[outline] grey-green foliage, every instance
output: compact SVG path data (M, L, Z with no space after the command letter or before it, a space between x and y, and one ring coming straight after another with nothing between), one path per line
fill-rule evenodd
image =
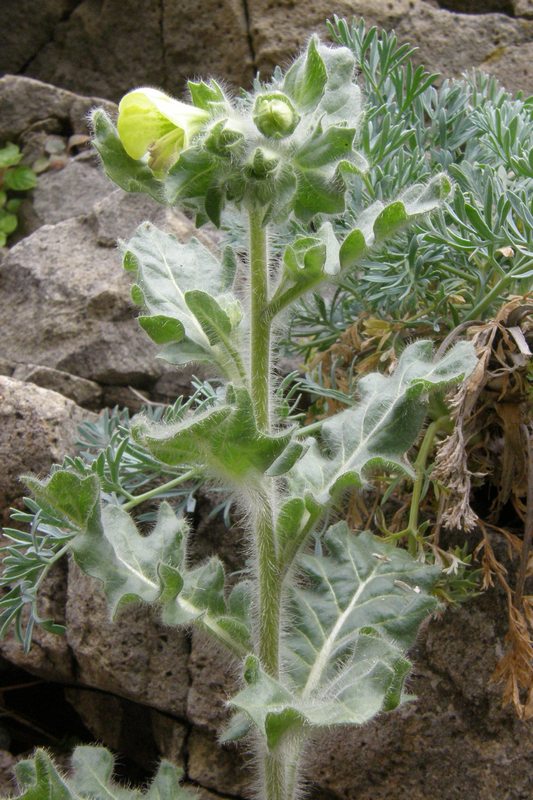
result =
M358 403L326 420L321 428L320 441L314 440L309 449L295 465L289 477L292 491L297 495L310 496L319 504L327 504L335 493L351 485L362 485L369 471L382 469L412 474L405 455L416 440L426 413L425 396L460 379L471 372L476 362L471 346L467 343L459 343L436 363L432 361L432 342L420 340L405 349L393 374L388 377L375 372L359 380L358 389L361 398Z
M419 325L427 322L438 331L445 331L467 319L482 318L494 311L510 293L523 293L533 286L533 210L532 206L533 108L531 100L509 94L489 75L473 72L460 79L445 79L435 85L436 76L412 64L412 47L399 44L394 34L335 18L329 29L335 40L350 48L359 67L366 103L358 144L369 165L368 173L351 181L347 216L335 220L339 230L347 230L371 203L389 201L416 183L444 170L455 182L455 192L443 202L440 213L421 218L416 226L367 255L356 275L346 275L332 302L315 297L292 316L291 345L311 351L315 342L319 350L330 345L364 308L398 320L413 316Z
M107 598L110 614L114 616L119 608L129 602L142 601L159 605L164 623L174 625L187 624L195 620L206 626L231 649L238 653L248 651L250 642L249 595L247 582L233 588L226 599L224 567L216 555L199 566L190 569L187 560L187 540L189 528L182 516L178 516L166 502L161 503L156 523L149 535L141 535L129 514L117 505L109 504L100 509L100 486L97 476L93 474L82 477L67 470L58 470L44 482L28 476L25 481L43 510L54 509L59 527L68 529L71 535L70 550L81 569L101 582Z
M18 786L18 793L12 796L11 800L142 800L194 800L196 793L188 790L180 785L182 771L166 761L162 761L152 781L146 790L130 789L113 781L114 757L108 750L102 747L80 746L74 750L71 760L71 770L67 776L57 768L49 754L44 750L38 749L32 758L19 761L15 768L15 775Z
M291 620L291 629L282 637L281 654L284 682L275 681L263 671L254 656L247 658L244 669L245 688L230 701L231 706L243 713L259 728L270 748L275 749L285 736L314 728L328 728L334 725L363 724L381 711L393 709L406 699L402 687L410 665L404 653L412 644L422 621L437 605L430 591L440 570L416 562L404 551L383 543L367 532L354 538L345 523L339 523L329 529L323 540L327 554L302 556L299 562L300 586L291 586L288 591L287 610Z
M378 247L441 206L452 185L440 169L347 211L346 202L365 178L366 162L353 145L361 122L360 91L354 79L356 60L349 47L327 48L314 37L285 75L277 69L269 85L256 81L254 91L232 99L215 82L190 84L192 108L150 90L133 91L120 112L117 130L101 110L94 115L96 144L108 175L127 191L141 191L196 211L198 222L221 224L227 204L249 217L248 280L233 286L239 264L235 252L226 248L219 258L193 239L186 244L146 223L123 245L125 269L134 274L133 298L142 308L139 324L163 348L161 356L176 364L201 360L227 380L220 390L201 389L189 402L179 401L160 418L138 417L127 431L108 432L102 453L67 460L45 480L26 477L37 512L24 541L15 530L8 552L9 593L0 603L5 624L19 619L25 602L35 611L35 594L50 565L68 550L84 572L100 580L112 615L134 599L157 606L167 625L198 625L242 661L244 687L230 702L238 712L225 738L236 738L254 726L259 730L265 775L265 800L293 800L297 787L283 745L289 735L302 744L313 727L364 722L404 700L403 686L409 665L406 655L420 623L437 605L430 592L438 571L372 534L351 532L344 524L321 532L343 489L360 487L377 468L382 475L409 471L407 454L422 428L429 395L441 391L470 373L476 361L470 344L458 344L442 358L434 358L429 342L418 342L407 347L392 375L370 375L359 385L359 397L346 412L304 429L286 406L281 414L273 403L271 340L279 338L278 315L313 287L360 273ZM187 556L188 524L167 502L161 503L151 531L130 516L132 509L200 478L233 490L246 516L250 558L244 579L227 578L218 556L193 564ZM278 256L268 251L269 230L289 218L299 232ZM144 121L148 130L147 151L135 160L128 155L142 139ZM189 128L181 115L196 119Z
M133 297L145 310L139 318L140 325L156 343L164 345L160 357L175 364L204 361L217 363L224 374L239 375L239 367L237 351L239 343L237 330L242 316L239 302L227 290L231 288L231 276L229 285L220 261L195 238L183 245L174 237L145 222L125 246L124 267L135 274Z

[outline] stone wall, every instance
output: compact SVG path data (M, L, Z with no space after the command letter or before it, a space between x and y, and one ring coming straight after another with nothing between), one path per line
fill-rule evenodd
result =
M0 71L33 77L78 92L116 99L135 85L157 85L175 94L183 91L187 77L212 74L235 86L248 85L256 69L267 75L274 65L287 63L313 30L325 34L324 20L335 13L344 17L364 16L368 22L396 30L399 36L420 48L416 57L432 70L455 76L474 65L495 73L509 89L533 92L533 0L334 0L142 0L2 0L3 25L0 34Z

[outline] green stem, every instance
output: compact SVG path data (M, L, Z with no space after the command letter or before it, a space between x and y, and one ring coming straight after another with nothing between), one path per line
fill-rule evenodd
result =
M281 598L281 579L275 543L273 513L270 501L265 495L257 499L260 509L257 516L255 529L258 560L259 598L259 656L263 667L269 675L277 680L279 673L280 602Z
M182 474L170 481L140 495L133 496L131 500L120 507L124 510L128 511L145 501L153 498L183 483L193 479L197 474L196 470L190 470L187 472Z
M531 268L529 263L518 267L520 268L503 276L483 298L471 310L466 316L464 320L471 320L479 318L504 290L509 283L515 280L520 280L520 271L527 268Z
M411 555L416 555L417 540L418 534L418 524L420 505L426 474L426 467L428 458L435 439L435 437L444 424L449 422L449 416L445 415L432 422L428 427L425 434L417 457L414 465L416 477L413 487L407 530L409 537L408 547Z
M265 800L289 800L290 796L287 794L286 787L285 765L279 756L267 753L264 757Z
M271 321L267 313L269 288L267 236L267 230L262 224L262 215L254 210L249 213L249 224L251 291L251 347L250 360L251 382L250 380L252 398L258 427L267 432L270 426L269 391L270 361L270 327Z
M268 249L267 232L262 223L262 214L255 209L249 213L250 271L250 309L251 313L250 382L251 395L258 428L266 433L271 431L269 399L270 387L270 330L272 316L268 313L269 299ZM269 489L263 484L259 489L256 499L255 536L259 602L259 641L258 648L260 661L266 672L276 680L279 676L280 612L282 583L279 568L275 541L273 504ZM287 800L284 761L280 756L267 752L261 755L264 782L265 800Z

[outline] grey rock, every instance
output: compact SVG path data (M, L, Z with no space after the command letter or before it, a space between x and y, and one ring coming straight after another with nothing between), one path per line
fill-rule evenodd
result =
M166 758L176 765L183 766L183 750L187 729L183 724L149 707L98 691L84 688L68 688L65 692L66 699L73 706L87 728L98 742L120 753L148 770L153 769L155 763L162 758Z
M362 16L368 24L395 30L401 40L406 41L418 48L414 58L429 69L451 76L460 76L467 68L478 67L493 72L493 65L503 48L516 48L515 60L520 65L515 76L509 71L507 89L533 91L533 84L527 65L529 55L527 46L533 38L533 25L527 21L515 19L503 14L457 14L419 0L361 0L355 7L352 0L338 0L335 6L335 14L349 18ZM265 74L269 73L277 63L286 64L288 53L297 53L313 30L325 36L324 20L331 16L331 6L325 1L305 5L305 13L292 15L287 25L287 16L296 5L289 0L250 0L250 28L258 68Z
M533 0L513 0L514 12L515 16L520 17L533 18Z
M249 82L252 76L250 51L246 35L245 7L241 0L227 0L203 3L201 15L196 0L186 0L179 3L152 0L140 4L134 0L124 0L120 3L104 3L96 7L92 0L82 0L65 20L56 22L47 40L35 54L35 47L13 47L11 42L3 42L4 58L12 71L20 70L31 76L77 91L85 91L82 87L92 86L95 93L115 99L136 85L158 85L174 92L183 90L185 79L200 73L215 72L223 78L238 85ZM20 0L24 11L35 4L32 0ZM22 52L32 56L26 64L20 64Z
M40 175L37 186L33 192L32 202L39 224L54 224L76 216L85 216L91 213L93 206L100 200L113 193L115 187L104 174L97 159L71 159L62 170L46 172Z
M55 26L70 13L77 4L77 0L46 0L46 2L20 2L20 0L3 0L2 9L6 22L2 27L2 45L0 49L0 71L21 71L26 66L53 34Z
M524 87L528 93L533 85L533 42L529 42L516 46L504 46L497 48L482 66L483 70L492 73L507 89L514 90Z
M24 489L18 477L22 474L31 472L41 475L47 474L52 464L63 460L65 453L72 451L77 437L77 429L80 422L91 417L90 413L81 409L72 401L53 391L0 375L0 460L3 466L0 476L0 511L3 515L3 521L7 522L10 505L20 505Z
M252 797L253 773L245 751L234 746L228 747L219 747L215 735L193 728L188 740L188 778L208 789L218 793L247 798Z
M187 698L187 717L195 725L216 735L221 733L231 717L227 704L228 699L239 690L241 664L236 662L232 664L226 652L219 649L201 632L193 629L191 652L189 663L190 686Z
M2 110L0 117L0 141L16 140L30 128L38 128L54 133L71 133L88 134L87 120L89 111L96 106L101 106L107 109L109 113L113 113L115 108L114 104L101 98L82 96L72 93L33 79L20 76L6 75L0 79L0 106Z
M18 380L29 382L41 387L55 391L75 402L79 407L97 408L100 404L102 393L101 387L95 382L78 377L69 373L48 367L31 364L22 364L15 367L12 377Z
M164 372L155 360L157 349L140 331L135 320L136 310L129 298L129 280L120 267L120 258L115 251L97 244L91 224L83 218L73 218L52 226L44 225L31 236L14 246L0 267L0 296L5 312L3 318L3 349L5 358L20 363L31 363L70 373L89 380L107 384L147 386ZM139 222L145 215L142 205Z
M70 567L66 616L67 622L67 640L77 664L79 682L184 718L189 683L187 669L189 646L186 633L161 626L152 608L135 604L126 606L114 622L110 620L106 599L96 581L82 574L72 561Z

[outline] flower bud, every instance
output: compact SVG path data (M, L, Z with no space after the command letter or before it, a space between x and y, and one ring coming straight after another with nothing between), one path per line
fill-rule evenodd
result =
M256 99L253 112L253 119L257 128L264 136L272 138L282 138L292 134L299 122L300 118L288 96L281 92L271 92L267 94L259 95Z
M120 102L117 124L118 133L124 148L130 157L138 159L149 153L149 165L156 172L166 171L176 162L182 150L189 146L191 137L200 130L210 117L209 112L174 99L162 92L151 88L143 88L127 93Z

